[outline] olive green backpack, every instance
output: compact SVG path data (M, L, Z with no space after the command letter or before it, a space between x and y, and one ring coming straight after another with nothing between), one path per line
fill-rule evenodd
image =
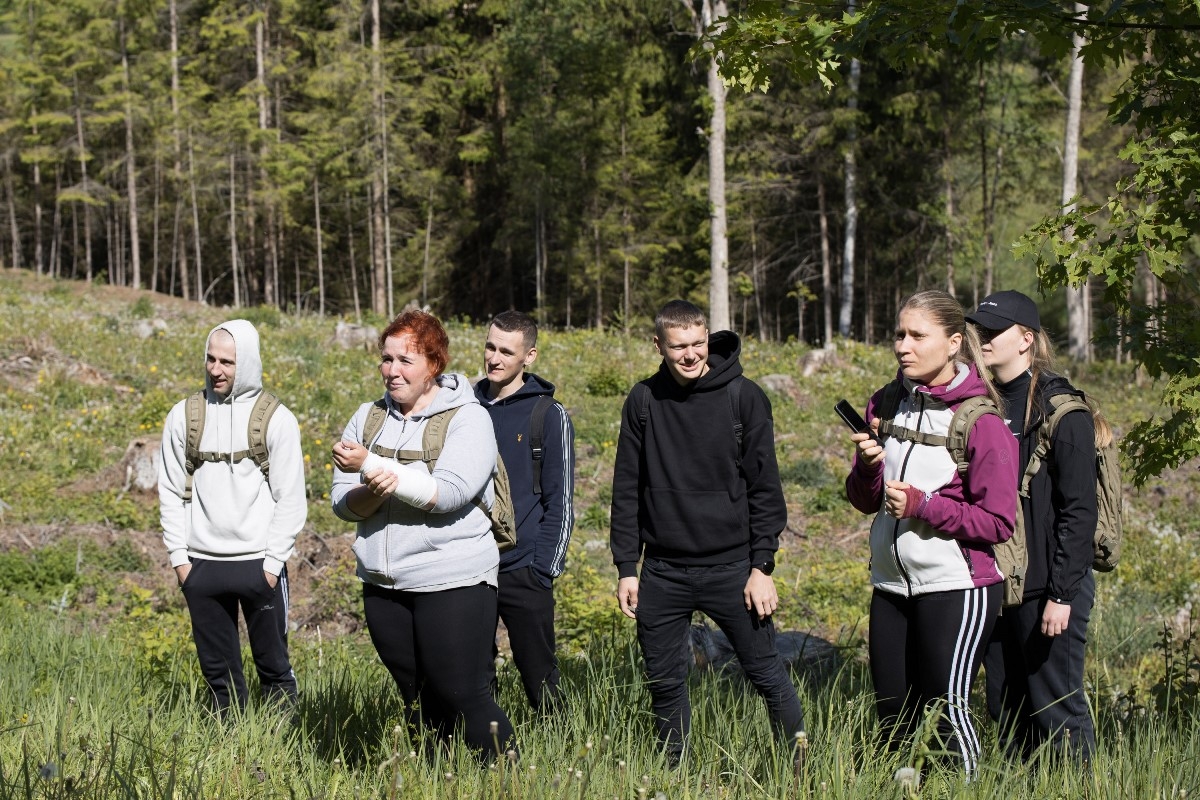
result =
M190 502L192 497L192 480L194 471L204 462L221 462L236 463L247 457L251 458L259 468L265 479L269 479L269 453L266 440L267 427L273 414L280 405L279 397L263 390L256 399L247 423L247 449L230 453L211 451L200 451L199 446L206 420L206 392L200 391L188 397L185 404L187 431L185 458L186 477L183 502Z
M968 435L977 420L985 414L992 413L1003 418L994 402L986 396L969 398L955 410L946 436L917 432L894 424L894 418L905 390L897 380L885 387L876 413L881 421L879 432L881 437L891 436L904 441L915 441L922 444L945 446L954 458L959 474L965 476L969 465L965 456ZM1097 525L1093 540L1093 569L1102 572L1112 571L1119 561L1122 532L1122 484L1116 445L1110 442L1106 447L1097 447ZM1009 539L993 547L998 568L1005 577L1003 606L1015 606L1022 602L1028 560L1023 509L1018 499L1014 533ZM1068 412L1078 410L1095 411L1085 399L1070 393L1050 397L1050 413L1039 427L1037 443L1020 481L1019 498L1027 498L1032 480L1039 470L1049 450L1059 421Z
M369 444L380 434L388 413L385 401L381 398L373 403L369 410L361 435L361 442L377 455L403 463L425 462L431 473L443 448L450 422L461 406L445 410L427 418L422 437L421 450L397 450ZM501 457L498 453L494 473L494 503L489 511L480 495L475 498L473 503L488 515L494 537L500 552L510 550L517 543L517 527L508 474Z

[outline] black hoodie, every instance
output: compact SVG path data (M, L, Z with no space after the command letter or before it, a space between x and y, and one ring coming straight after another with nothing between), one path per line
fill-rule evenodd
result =
M1021 499L1029 561L1024 584L1024 600L1033 601L1046 597L1065 603L1074 599L1093 561L1093 541L1097 520L1096 485L1096 457L1093 417L1082 411L1073 411L1060 418L1048 453L1030 486L1029 497ZM1020 449L1019 475L1023 473L1037 442L1049 398L1062 394L1083 395L1064 378L1053 374L1040 374L1031 411L1031 425L1025 426L1025 407L1031 375L1023 373L1011 382L997 385L1005 400L1010 427L1018 438Z
M778 547L778 535L787 525L787 512L777 467L770 402L760 387L742 376L739 339L733 332L721 331L709 336L708 373L686 386L678 385L663 362L657 374L643 381L651 396L644 426L637 392L631 392L624 405L613 480L610 545L620 578L636 576L639 557L658 558L678 565L718 565L749 559L755 563L772 558ZM734 379L742 381L738 391L739 418L743 429L743 441L739 455L728 389Z

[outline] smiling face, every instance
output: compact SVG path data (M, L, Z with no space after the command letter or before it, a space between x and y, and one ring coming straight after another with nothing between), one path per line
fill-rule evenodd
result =
M669 372L675 381L681 385L686 385L703 376L709 370L708 359L708 329L700 324L684 328L672 327L666 328L661 337L656 335L654 339L655 346L664 359Z
M535 347L527 347L524 335L519 331L503 331L493 324L489 330L485 345L484 368L486 377L489 382L489 393L492 398L505 397L519 389L522 384L523 371L536 360L537 352Z
M232 334L223 329L219 329L210 336L206 352L206 369L210 379L213 391L222 398L227 398L232 390L236 373L236 344Z
M399 407L403 414L407 415L433 397L438 388L429 359L417 349L412 335L408 333L386 338L381 354L380 372L388 394Z
M894 351L903 375L916 383L933 386L949 383L956 374L955 357L962 345L962 334L957 332L948 336L943 328L925 311L910 308L900 312L894 341Z

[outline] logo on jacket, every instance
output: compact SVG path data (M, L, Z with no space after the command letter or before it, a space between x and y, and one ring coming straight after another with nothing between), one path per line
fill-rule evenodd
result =
M523 433L518 433L517 436L517 441L518 443L522 441L523 437Z

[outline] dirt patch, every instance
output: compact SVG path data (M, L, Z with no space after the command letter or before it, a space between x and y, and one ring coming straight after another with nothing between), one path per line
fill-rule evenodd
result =
M297 634L304 635L319 628L324 636L353 632L362 628L360 591L354 575L354 560L351 549L354 533L326 537L306 528L297 539L295 554L288 564L292 624ZM117 586L130 585L151 592L151 604L163 609L179 602L175 575L168 565L160 531L125 530L102 524L60 524L46 525L0 525L0 551L32 552L65 542L90 541L103 550L123 541L131 544L150 566L145 571L116 573L111 576ZM125 604L118 596L111 606L96 610L101 619L125 615ZM85 591L75 598L76 603L87 604L94 600ZM88 566L85 562L79 569L86 570Z

